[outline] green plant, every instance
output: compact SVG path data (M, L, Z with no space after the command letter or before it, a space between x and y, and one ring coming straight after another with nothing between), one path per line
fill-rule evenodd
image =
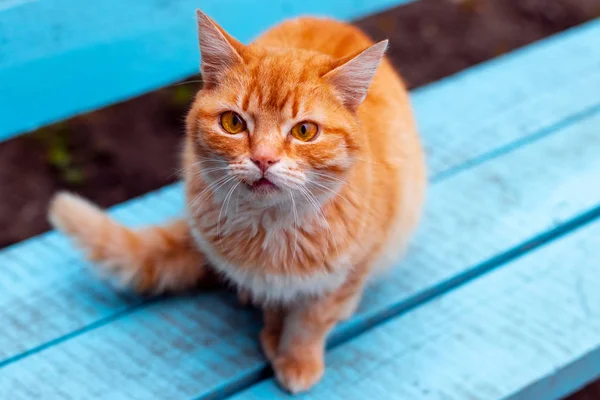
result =
M61 180L70 185L81 185L85 180L85 175L81 167L74 162L69 144L70 132L68 124L64 123L59 123L41 129L34 133L34 137L41 142L45 149L47 162L57 171Z

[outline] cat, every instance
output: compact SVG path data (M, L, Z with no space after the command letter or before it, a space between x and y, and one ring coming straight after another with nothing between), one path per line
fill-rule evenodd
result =
M324 348L327 335L337 322L350 317L358 305L367 279L398 261L420 218L426 183L424 158L405 86L384 55L388 41L375 43L353 25L328 19L305 17L282 22L247 46L232 37L201 11L197 11L203 86L198 93L186 119L186 134L182 159L186 201L186 217L166 225L133 230L119 224L94 205L71 193L58 193L50 204L49 219L55 227L73 238L104 271L140 292L161 293L187 290L218 274L264 311L264 327L259 337L266 358L271 362L278 382L292 394L310 389L324 374Z

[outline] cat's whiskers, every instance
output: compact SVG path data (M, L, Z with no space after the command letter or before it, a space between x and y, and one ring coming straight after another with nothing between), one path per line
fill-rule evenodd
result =
M292 259L295 259L295 257L297 249L298 237L297 239L298 234L299 224L298 216L296 208L296 205L293 194L291 190L287 190L287 191L290 196L290 197L292 204L292 209L294 217L293 229L294 233L294 247L292 257Z
M221 159L213 158L202 157L190 165L192 166L201 168L203 164L209 163L220 164L226 164L226 161Z
M300 192L306 198L310 205L314 210L318 218L322 220L325 227L328 231L332 238L337 255L339 258L339 252L336 240L332 230L330 226L318 201L309 189L305 187L299 186L297 188Z
M330 174L326 174L313 171L311 171L311 174L340 183L345 186L347 186L354 189L359 193L360 193L359 189L351 184L345 180L336 177Z
M170 87L180 86L182 85L196 83L201 83L205 82L201 79L197 80L193 80L181 82L170 85Z
M277 183L285 188L295 188L304 184L304 181L302 180L297 179L295 180L288 177L283 178L285 179L279 179Z
M212 84L220 88L222 88L228 90L230 93L235 94L239 93L241 88L235 88L231 86L227 85L222 82L209 80L205 80L202 82Z
M216 185L225 180L229 177L228 176L224 176L211 183L206 187L198 194L194 197L190 203L191 206L193 206L195 201L199 198L214 185Z
M305 178L304 180L304 175L299 173L294 173L292 170L286 169L277 174L277 180L276 184L292 189L304 184Z
M224 186L236 178L235 176L228 176L228 179L227 179L218 186L213 189L212 190L213 194L217 192L220 188Z
M194 163L201 163L207 161L223 162L225 160L218 158L202 157L198 157L198 160Z
M235 189L243 182L239 181L238 182L234 184L227 194L221 206L217 222L217 238L221 238L220 231L222 212L225 207L226 213L228 208L228 204L232 194L235 190ZM221 248L222 246L222 241L221 243Z
M205 168L195 173L197 174L208 173L218 171L229 171L231 170L230 167L215 167L211 168Z
M203 200L202 197L207 194L216 192L220 187L234 179L237 179L233 176L229 176L227 175L215 181L210 184L198 195L193 200L190 205L190 209L196 209L194 208L200 209L201 204L196 204L201 200Z
M220 164L226 162L223 160L218 160L220 159L202 157L198 160L178 170L179 174L186 171L191 171L192 175L197 176L201 175L203 164L209 163Z
M189 202L188 208L194 215L194 211L198 211L200 208L199 206L202 204L198 204L202 199L202 198L207 191L210 190L211 186L216 185L225 180L227 178L225 177L214 182L209 185L198 194Z
M238 74L233 76L235 77L237 83L239 86L239 88L244 88L244 90L247 86L247 84L243 82L242 83L241 76ZM239 94L243 91L241 90L237 90L238 94Z
M237 91L233 88L229 86L223 84L223 82L219 82L206 79L201 79L199 80L193 80L176 83L169 86L170 87L174 87L191 84L202 83L200 84L210 83L224 88L229 90L233 93L237 93Z
M352 185L346 181L335 177L328 174L322 174L312 171L311 173L320 177L324 179L330 179L336 182L340 183L348 188L347 191L351 194L355 196L360 197L361 196L361 192L357 187ZM373 211L373 210L370 206L365 204L364 207L366 207L368 210ZM310 183L316 182L313 180L309 180Z
M168 175L167 179L169 180L174 177L176 176L179 180L181 178L183 173L186 171L186 167L185 166L180 168L175 168L173 172L172 173Z
M354 158L360 161L367 163L381 166L386 167L388 167L388 165L374 161L371 160L367 160L357 156L354 156Z
M340 193L330 188L315 181L309 181L308 184L313 185L314 185L327 191L331 193L336 197L336 196L341 198L344 200L354 208L357 209L354 203L353 203Z
M239 201L240 193L242 193L238 191L236 198L236 216L239 212Z
M184 165L184 166L180 168L176 168L175 171L168 177L170 178L175 175L177 175L181 176L181 174L192 169L196 168L200 168L200 167L202 163L211 161L212 162L217 162L217 160L216 159L212 160L214 159L208 160L208 159L204 161L199 161L192 163L188 165ZM191 171L195 174L196 174L196 171Z
M183 85L190 84L202 83L200 90L203 88L204 84L209 83L210 83L220 88L222 88L228 91L228 92L237 96L238 94L242 92L242 88L245 86L240 86L239 88L235 88L231 86L226 85L222 82L213 81L209 80L193 80L191 81L187 81L174 84L169 86L170 87L174 87Z

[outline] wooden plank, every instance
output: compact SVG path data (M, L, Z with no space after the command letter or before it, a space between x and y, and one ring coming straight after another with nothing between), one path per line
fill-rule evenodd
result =
M598 269L600 222L594 222L505 266L374 329L331 351L327 358L329 369L321 384L308 394L293 398L330 400L375 398L398 399L415 398L440 399L560 399L600 376L600 274ZM271 379L241 393L232 399L292 398L283 393Z
M127 2L112 0L87 3L76 0L55 0L32 2L0 10L0 94L0 111L0 140L68 117L135 96L194 74L198 71L199 60L194 10L199 6L241 40L246 41L280 20L301 14L327 15L341 19L352 19L409 1L407 0L354 0L350 1L292 0L222 0L199 3L191 0L166 1L156 0Z
M408 267L395 270L368 293L356 317L336 330L334 340L345 339L352 334L441 293L459 282L489 269L561 231L564 224L590 210L599 215L600 187L594 184L600 171L600 140L596 128L600 122L600 115L596 115L559 132L436 183L431 189L428 210L416 245L404 264ZM111 317L110 324L101 324L86 328L65 340L35 351L16 362L6 363L0 372L0 395L18 390L18 385L36 389L39 396L60 398L59 390L75 375L87 384L76 392L78 398L108 398L117 393L130 393L141 399L151 398L159 393L162 398L201 398L230 393L258 379L265 365L257 345L258 319L251 313L238 310L234 299L224 295L202 294L191 298L154 303L128 313L126 318ZM70 361L60 363L61 371L44 371L42 365L58 365L57 359ZM15 306L14 315L21 315Z
M87 326L93 326L95 321L117 316L144 301L127 293L119 293L105 284L98 285L98 279L82 261L80 256L63 236L53 232L15 245L0 254L0 265L2 269L0 276L0 287L5 289L0 295L0 315L12 325L13 329L3 328L0 332L0 365L8 359L25 356L34 348L42 348ZM177 184L113 208L112 214L118 219L131 225L158 222L178 214L182 211L181 185Z
M432 177L438 179L520 145L544 136L564 124L596 112L600 106L598 91L600 84L600 54L597 44L600 40L600 21L596 20L514 51L507 55L476 66L438 82L416 90L412 98L420 127L424 134L424 145L428 155L428 166Z

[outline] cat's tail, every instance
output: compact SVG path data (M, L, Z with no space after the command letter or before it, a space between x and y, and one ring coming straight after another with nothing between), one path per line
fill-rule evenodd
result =
M86 200L73 194L64 192L58 194L52 199L49 210L49 220L54 227L71 237L79 246L85 250L89 259L97 263L100 270L123 285L144 293L158 293L170 291L182 291L196 286L203 280L213 278L206 266L203 254L197 249L186 221L181 219L166 225L148 227L136 230L124 226L114 220L105 212Z

